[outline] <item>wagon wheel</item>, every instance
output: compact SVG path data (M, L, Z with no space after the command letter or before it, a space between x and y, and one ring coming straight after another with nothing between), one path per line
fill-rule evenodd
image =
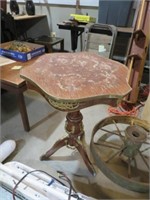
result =
M124 116L112 116L105 119L101 121L94 127L90 146L93 157L96 164L101 171L110 179L117 184L127 189L138 192L149 192L149 173L150 165L149 161L150 149L150 133L149 135L150 126L147 122L134 117Z

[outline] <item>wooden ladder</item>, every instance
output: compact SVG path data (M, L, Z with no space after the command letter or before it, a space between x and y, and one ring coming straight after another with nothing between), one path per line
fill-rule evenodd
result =
M128 82L132 88L132 90L130 94L128 95L127 100L128 102L132 103L136 103L138 98L140 84L142 79L143 73L144 68L149 46L150 38L150 0L141 0L140 5L139 13L138 14L136 24L132 36L127 58L126 65L127 65L129 69L128 78Z

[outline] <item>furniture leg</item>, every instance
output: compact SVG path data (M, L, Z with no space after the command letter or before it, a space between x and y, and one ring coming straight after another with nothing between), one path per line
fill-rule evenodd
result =
M84 144L84 141L85 135L82 121L83 117L80 111L77 111L73 112L69 112L66 117L66 124L65 128L67 133L68 133L68 145L75 147L78 151L82 157L87 167L92 174L95 175L95 171L93 166L87 154L83 144Z
M84 149L83 145L82 145L78 142L76 140L76 147L78 151L82 157L88 169L91 173L92 174L95 176L96 173L94 168L87 154L85 149Z
M22 93L18 93L17 96L18 104L21 115L24 128L26 131L30 131L30 127L28 117L25 103L23 93L21 92Z
M80 36L80 50L83 51L83 45L82 34Z
M52 45L51 44L47 44L45 45L47 49L46 49L48 53L52 53Z
M47 153L42 156L41 155L41 160L46 160L59 149L64 146L67 146L71 148L76 148L79 152L83 159L87 167L92 174L95 175L95 171L91 162L88 156L84 147L83 148L84 133L82 121L83 117L80 111L77 111L73 112L67 113L66 120L67 118L65 126L66 131L68 134L68 136L61 140L59 140L53 145L51 149L46 152Z
M66 140L69 138L65 137L64 139L60 140L59 140L53 145L51 149L48 150L45 154L41 156L40 160L48 160L49 157L54 154L57 150L66 145Z
M74 30L71 30L71 47L73 52L75 52L76 48L77 50L78 36L78 31Z
M62 40L60 44L60 51L63 52L64 50L64 40Z

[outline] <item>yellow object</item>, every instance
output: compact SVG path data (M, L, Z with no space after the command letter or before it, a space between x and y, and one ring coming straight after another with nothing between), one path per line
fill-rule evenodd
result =
M69 15L74 18L76 20L80 22L83 22L87 23L91 22L95 23L96 22L96 18L86 15L73 14Z

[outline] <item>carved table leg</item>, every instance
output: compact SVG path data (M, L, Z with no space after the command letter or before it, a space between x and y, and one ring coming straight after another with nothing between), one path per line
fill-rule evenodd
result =
M22 120L25 131L30 131L30 127L28 117L27 111L25 103L24 97L22 92L18 92L20 93L17 93L18 104L21 115Z
M41 157L41 160L46 160L54 153L60 148L66 145L67 146L71 148L76 148L79 152L83 159L87 167L92 174L95 175L95 171L91 162L89 159L85 149L82 141L84 137L84 130L82 121L83 117L80 111L76 111L74 112L69 112L66 117L66 120L65 129L68 135L68 136L61 140L59 140L53 145L51 149L46 152L46 154Z
M68 138L68 137L63 138L65 139L59 140L53 145L51 149L50 149L43 155L42 155L40 159L43 160L48 160L49 157L53 154L59 149L64 146L66 146Z

